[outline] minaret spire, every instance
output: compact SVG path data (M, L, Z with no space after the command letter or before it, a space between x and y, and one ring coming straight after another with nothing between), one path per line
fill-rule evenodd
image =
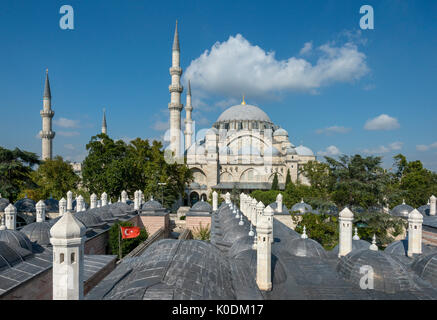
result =
M180 78L182 74L182 69L180 66L180 51L178 31L177 24L177 20L176 23L174 38L172 52L172 67L170 68L171 82L169 89L171 96L171 100L168 106L170 113L170 149L174 154L175 158L179 159L182 155L181 150L181 146L183 149L183 143L181 143L181 113L183 106L181 102L181 95L183 88L180 83Z
M190 80L188 80L188 88L186 98L186 104L185 111L186 109L185 130L185 148L186 150L191 146L192 142L193 129L192 112L193 108L191 102L192 101L191 96L191 87Z
M102 127L102 128L101 132L105 134L107 134L107 130L106 115L106 111L104 107L103 112Z
M49 80L48 73L48 69L46 69L46 74L44 90L43 99L43 110L39 111L42 118L42 129L39 134L42 140L42 157L41 155L42 160L52 160L52 141L55 136L55 132L52 129L52 119L54 115L54 111L51 108L51 93Z

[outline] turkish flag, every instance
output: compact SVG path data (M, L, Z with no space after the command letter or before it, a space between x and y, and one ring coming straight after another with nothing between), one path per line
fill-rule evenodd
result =
M121 227L121 230L122 238L125 239L135 238L139 236L140 234L140 228L138 227Z

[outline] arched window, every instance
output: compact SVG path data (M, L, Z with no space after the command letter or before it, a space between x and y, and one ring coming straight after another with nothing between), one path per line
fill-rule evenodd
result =
M240 178L240 182L255 182L260 181L260 177L259 172L253 169L249 169L245 171L244 171Z

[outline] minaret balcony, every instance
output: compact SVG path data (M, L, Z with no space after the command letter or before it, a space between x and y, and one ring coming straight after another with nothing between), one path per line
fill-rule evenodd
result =
M40 131L39 134L42 140L43 139L53 139L55 136L55 132L51 131Z
M176 75L181 76L182 74L182 68L178 66L172 66L174 67L170 67L170 75Z
M181 104L169 103L168 106L169 109L178 109L176 110L181 111L183 108L183 104Z
M43 117L47 117L52 118L54 116L55 112L53 110L49 109L50 110L42 110L40 111L40 115Z
M169 89L170 93L175 92L182 93L183 89L183 88L184 87L179 84L171 84L170 86L169 84Z

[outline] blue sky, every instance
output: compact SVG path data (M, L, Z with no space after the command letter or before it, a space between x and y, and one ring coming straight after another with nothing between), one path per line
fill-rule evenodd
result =
M437 89L437 1L427 1L164 1L29 1L3 0L0 4L0 77L2 122L0 126L0 145L9 148L17 147L41 154L41 142L36 136L41 128L42 97L45 69L49 68L56 135L53 152L73 161L81 161L86 154L85 145L100 130L103 107L107 110L108 134L114 138L161 138L166 125L169 96L171 52L175 20L178 19L181 48L181 65L184 70L183 85L191 78L196 129L210 126L225 108L240 102L241 94L246 93L246 102L260 106L274 122L287 130L292 143L308 145L318 156L359 153L384 156L384 166L390 167L393 155L402 152L410 160L420 159L427 168L437 171ZM361 30L359 8L365 4L373 5L375 19L374 30ZM62 30L59 26L60 6L70 4L74 10L74 30Z

